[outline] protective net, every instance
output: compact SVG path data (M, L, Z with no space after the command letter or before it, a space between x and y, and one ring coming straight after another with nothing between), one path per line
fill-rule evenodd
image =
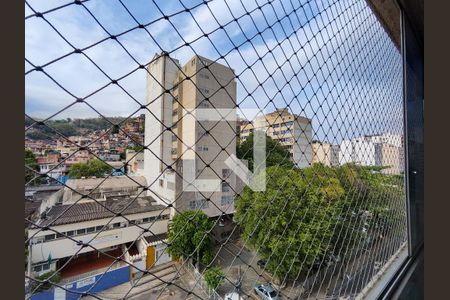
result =
M25 1L25 103L25 286L27 299L197 299L354 299L368 290L407 246L406 215L402 60L398 44L365 0L178 1L29 1Z

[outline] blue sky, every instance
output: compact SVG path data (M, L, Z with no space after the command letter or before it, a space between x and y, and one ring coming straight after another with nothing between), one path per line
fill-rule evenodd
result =
M230 65L239 76L238 85L238 102L242 108L263 108L268 111L287 106L295 113L312 118L315 137L332 141L353 134L368 134L382 132L400 133L402 129L401 57L363 0L315 1L274 0L270 2L266 1L213 0L207 5L200 1L162 1L138 0L122 1L126 8L117 0L92 0L83 3L105 29L98 24L85 8L79 5L71 5L44 15L46 19L76 48L83 48L108 37L106 30L111 34L119 34L138 25L126 9L142 24L153 23L144 29L136 29L117 38L126 50L114 40L109 39L85 51L86 55L111 78L118 78L132 71L140 64L147 64L156 52L168 51L183 64L196 53L214 60L225 54L226 57L218 62ZM41 72L32 71L25 76L25 99L26 113L33 117L48 118L75 101L69 93L79 97L91 96L86 101L104 116L129 116L139 110L140 103L145 104L146 71L140 69L118 82L130 95L125 94L117 85L110 85L99 92L93 93L109 82L108 78L83 55L73 54L45 67L45 71L70 93L65 92ZM41 18L32 17L25 21L25 58L35 65L42 65L73 51L72 47L65 41ZM54 119L96 117L97 113L85 104L78 103L55 115ZM69 2L52 0L28 2L35 11L42 12ZM162 14L169 15L182 11L186 7L194 9L161 21ZM224 27L207 36L192 42L203 35L197 23L205 33ZM25 71L32 69L31 64L25 63ZM31 9L26 6L25 15L32 14ZM189 41L191 47L180 47ZM251 70L246 66L253 64ZM256 35L251 41L246 40Z

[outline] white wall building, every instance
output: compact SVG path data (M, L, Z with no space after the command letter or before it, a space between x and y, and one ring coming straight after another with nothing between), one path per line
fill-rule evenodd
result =
M383 173L392 174L399 174L403 172L404 168L404 155L403 140L402 135L384 134L382 135L364 136L342 141L339 154L339 164L342 165L346 163L353 163L364 166L383 166L388 167L382 171Z
M179 66L178 60L171 58L163 52L161 55L155 55L152 63L148 66L148 70L151 75L147 74L147 101L148 107L145 118L145 140L144 144L149 147L149 151L144 151L144 168L143 173L149 185L149 193L160 203L167 204L172 203L175 199L175 175L172 169L166 167L174 163L171 152L172 148L172 133L165 129L172 126L172 115L173 97L164 91L173 88Z

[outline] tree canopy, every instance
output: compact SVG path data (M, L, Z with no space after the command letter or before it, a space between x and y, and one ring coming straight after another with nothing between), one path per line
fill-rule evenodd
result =
M199 257L201 263L206 265L210 263L212 259L212 246L210 234L214 224L203 211L196 211L188 210L175 215L169 228L168 233L168 253L175 259L181 258L188 259L191 254L193 259L197 263L197 257Z
M89 177L94 176L99 177L103 177L107 174L111 174L113 167L102 161L97 159L93 159L88 161L87 163L77 163L71 166L69 173L69 177L76 179L83 177Z
M221 285L224 283L225 274L224 273L220 267L213 267L206 270L203 275L205 282L209 289L215 290L216 289Z
M35 156L31 150L26 149L25 152L24 158L25 162L25 184L33 184L37 183L38 180L39 182L39 178L38 178L34 180L33 179L36 175L37 174L31 170L39 171L37 170L39 170L36 157Z
M394 220L392 210L400 206L402 191L401 181L392 176L382 174L369 168L346 165L338 167L328 167L321 164L316 164L304 169L290 169L285 167L273 166L266 169L268 179L266 192L255 192L246 187L236 202L236 220L241 223L243 239L258 251L261 257L267 261L266 269L277 278L295 278L301 272L306 271L315 264L338 254L344 245L351 247L358 245L364 235L362 228L364 215L371 214L370 227L374 230L386 222L387 215L394 222L398 222L401 216ZM352 234L340 234L349 232Z
M266 167L275 166L282 166L290 168L294 166L290 158L290 154L286 147L266 135ZM253 171L253 143L254 135L255 134L251 133L246 140L238 145L236 154L239 159L244 159L248 161L248 166L249 170Z

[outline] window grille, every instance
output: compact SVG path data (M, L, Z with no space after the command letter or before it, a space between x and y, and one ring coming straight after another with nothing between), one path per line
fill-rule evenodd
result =
M363 294L406 248L405 174L402 58L398 45L366 0L168 1L78 0L58 3L34 0L25 0L26 51L25 62L26 99L25 120L25 187L45 189L48 179L61 188L44 197L39 206L26 216L26 299L54 299L59 292L75 298L126 299L136 297L223 298L232 291L249 298L261 284L288 299L352 299ZM49 148L61 154L56 164L39 164L37 158L47 157ZM137 159L143 162L143 168L123 173L119 170ZM109 279L113 272L126 272L126 280L112 284ZM95 192L103 189L119 193L103 199ZM262 179L263 189L254 188ZM120 160L111 162L113 152ZM208 138L197 142L208 131Z

